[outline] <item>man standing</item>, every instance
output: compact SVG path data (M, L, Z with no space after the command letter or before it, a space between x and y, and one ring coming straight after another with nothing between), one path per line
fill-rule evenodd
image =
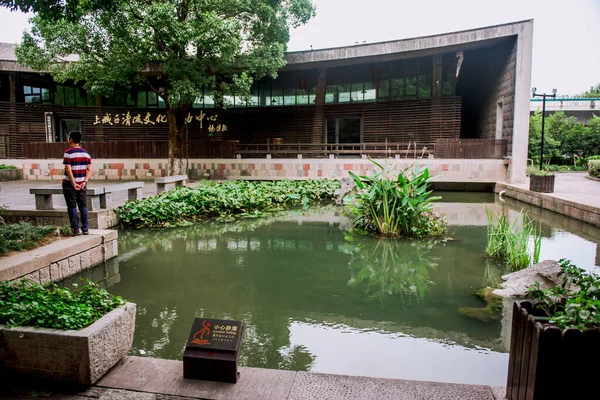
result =
M91 156L80 145L83 135L79 132L71 132L68 141L69 148L65 151L63 163L65 167L65 173L62 184L63 192L67 206L71 228L74 235L87 234L89 229L88 222L88 213L86 201L86 197L87 183L91 176L92 171L91 166ZM79 228L79 222L77 206L81 214L81 232Z

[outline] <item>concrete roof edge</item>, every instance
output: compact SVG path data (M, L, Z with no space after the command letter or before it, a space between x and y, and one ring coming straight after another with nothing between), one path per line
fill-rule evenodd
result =
M320 49L304 50L289 52L285 53L287 64L298 64L334 60L334 58L323 59L317 56L338 51L354 51L358 52L361 50L365 51L371 48L394 45L406 44L417 41L475 33L484 32L505 27L515 27L516 32L520 26L532 28L534 19L527 19L518 21L470 29L416 37L393 40L378 42L335 47ZM478 41L483 40L496 39L509 36L517 35L518 32L513 33L490 36L476 40ZM311 55L313 59L309 61L301 60L296 60L308 55ZM414 50L405 50L399 52L409 52ZM358 55L354 57L362 57ZM419 50L424 48L414 49Z

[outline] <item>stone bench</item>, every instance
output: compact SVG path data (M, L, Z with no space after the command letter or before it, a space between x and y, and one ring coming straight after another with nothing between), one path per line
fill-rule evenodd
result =
M110 194L116 192L126 190L128 191L128 200L134 201L142 197L143 182L127 182L104 187L88 187L86 199L88 211L96 211L107 208L110 201ZM34 194L35 200L36 210L54 210L53 206L52 195L63 195L62 186L45 186L47 187L33 188L30 189L30 194Z
M173 176L161 177L154 179L157 187L157 195L167 190L177 187L185 185L188 179L188 175L177 175Z
M30 188L30 194L34 194L36 210L54 210L53 206L52 195L63 195L62 186L52 187ZM104 188L92 187L87 187L87 207L89 211L94 211L100 208L100 196L104 196Z

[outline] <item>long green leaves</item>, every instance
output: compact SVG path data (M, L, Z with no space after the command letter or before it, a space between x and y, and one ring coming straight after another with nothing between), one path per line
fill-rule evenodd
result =
M156 196L128 203L117 209L120 224L125 227L148 227L167 226L195 220L202 217L230 217L237 216L252 217L259 216L266 212L279 211L286 208L305 205L323 200L330 201L334 199L334 193L340 186L339 182L323 179L301 181L284 180L278 181L244 181L204 182L194 188L183 187L164 192Z
M494 217L493 213L487 209L488 221L486 255L491 258L505 261L508 268L514 271L526 268L535 263L539 262L539 258L541 246L541 233L535 229L531 220L525 215L520 214L511 224L508 219L506 213L503 212ZM532 249L530 249L530 241L532 241ZM522 220L522 226L518 225Z
M431 202L441 198L431 196L428 186L432 179L427 168L421 170L418 165L402 171L393 179L387 178L392 172L393 166L386 169L381 165L371 160L381 170L371 177L359 176L349 172L357 187L356 201L351 207L351 211L356 217L354 223L355 227L380 236L395 237L404 236L413 237L432 236L444 233L446 229L444 221L436 215Z

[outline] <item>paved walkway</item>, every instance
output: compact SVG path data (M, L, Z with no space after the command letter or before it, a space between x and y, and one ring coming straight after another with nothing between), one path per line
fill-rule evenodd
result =
M506 190L505 196L555 212L566 216L575 219L600 227L600 181L588 179L587 173L560 173L556 174L554 193L541 193L530 191L528 184L518 184L496 183L496 192Z
M238 383L234 384L183 379L182 362L178 361L136 357L131 356L114 368L93 387L84 392L66 393L25 389L0 390L0 397L12 399L30 399L32 395L54 399L77 400L96 398L103 400L123 399L134 400L174 400L178 399L257 400L387 400L499 400L504 398L504 388L493 388L484 386L386 379L253 368L240 368L241 375Z

